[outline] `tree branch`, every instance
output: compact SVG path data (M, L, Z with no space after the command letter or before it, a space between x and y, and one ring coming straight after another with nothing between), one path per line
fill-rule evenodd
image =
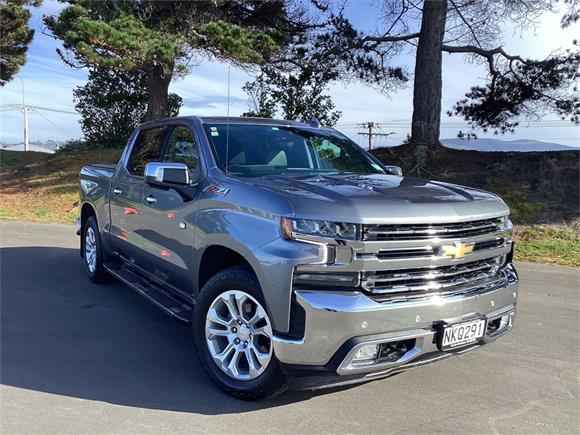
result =
M444 45L442 45L442 50L449 53L462 53L475 54L485 58L489 64L490 72L494 78L499 72L495 69L494 60L494 55L500 55L510 61L510 66L513 61L518 61L523 64L528 65L539 62L535 60L527 60L518 55L510 55L501 47L492 48L487 50L473 45L457 46Z
M456 4L453 0L450 0L453 7L456 11L461 20L463 21L470 31L473 36L475 41L477 45L481 47L481 44L471 24L464 16L457 5Z
M483 49L483 48L471 45L459 46L453 46L442 44L442 50L449 53L467 53L476 54L483 57L487 58L488 60L493 58L493 56L498 54L501 55L507 59L512 61L517 60L526 65L539 62L535 60L529 60L525 59L518 55L511 55L506 52L502 47L498 47L491 49Z
M378 42L376 43L393 42L406 41L418 38L420 35L419 31L411 34L403 35L390 36L386 34L382 36L365 36L361 41L362 43L369 42Z

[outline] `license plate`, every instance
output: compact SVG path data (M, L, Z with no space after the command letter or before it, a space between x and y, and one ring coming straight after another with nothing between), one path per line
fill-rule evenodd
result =
M445 326L441 332L440 347L443 350L447 350L471 344L477 342L483 337L485 332L486 320L482 318L476 320L455 324Z

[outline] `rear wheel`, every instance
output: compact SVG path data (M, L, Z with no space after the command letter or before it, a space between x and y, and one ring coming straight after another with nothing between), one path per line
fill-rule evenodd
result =
M96 283L101 283L110 280L110 276L104 268L103 261L104 256L103 255L98 226L97 222L94 216L88 218L83 227L83 251L85 271L89 279Z
M246 268L234 267L225 270L212 277L204 287L195 305L194 322L194 335L198 354L203 367L210 378L222 389L233 396L247 400L256 400L271 396L282 390L285 385L285 377L281 371L273 350L273 334L272 325L264 304L259 284L254 274Z

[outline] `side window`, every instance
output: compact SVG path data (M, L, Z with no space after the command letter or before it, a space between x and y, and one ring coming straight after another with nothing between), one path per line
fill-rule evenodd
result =
M146 164L150 162L156 162L160 160L165 136L167 131L167 127L159 127L146 130L140 132L133 149L127 165L127 168L130 173L137 176L143 176Z
M325 169L333 169L338 167L337 163L340 163L342 151L342 148L338 146L326 139L317 138L313 138L311 142L313 147L317 153L319 162L320 168Z
M179 126L174 128L169 138L166 150L163 157L163 161L166 162L185 163L193 175L196 172L199 164L199 157L196 145L190 130L187 127Z

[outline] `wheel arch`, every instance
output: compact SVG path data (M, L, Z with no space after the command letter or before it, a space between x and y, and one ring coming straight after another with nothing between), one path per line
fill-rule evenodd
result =
M224 245L218 244L213 244L205 248L201 256L198 268L197 289L197 294L212 276L227 268L235 266L247 266L256 276L256 272L246 258L236 250Z
M271 309L273 301L269 292L265 291L265 285L261 271L261 267L258 259L249 252L242 254L240 249L230 245L220 244L215 243L206 247L201 255L197 270L196 288L194 290L194 297L195 299L207 281L213 276L221 271L233 266L245 266L254 274L260 286L260 291L265 304L265 307L270 317L274 327L276 327L276 319L275 312Z
M95 218L98 221L95 208L92 204L88 202L84 202L81 207L80 220L81 218L81 228L83 227L86 221L91 216L95 216Z
M84 258L84 228L87 220L92 216L94 216L98 225L98 220L97 216L96 211L92 204L87 202L84 202L81 207L80 220L80 254L81 258Z

